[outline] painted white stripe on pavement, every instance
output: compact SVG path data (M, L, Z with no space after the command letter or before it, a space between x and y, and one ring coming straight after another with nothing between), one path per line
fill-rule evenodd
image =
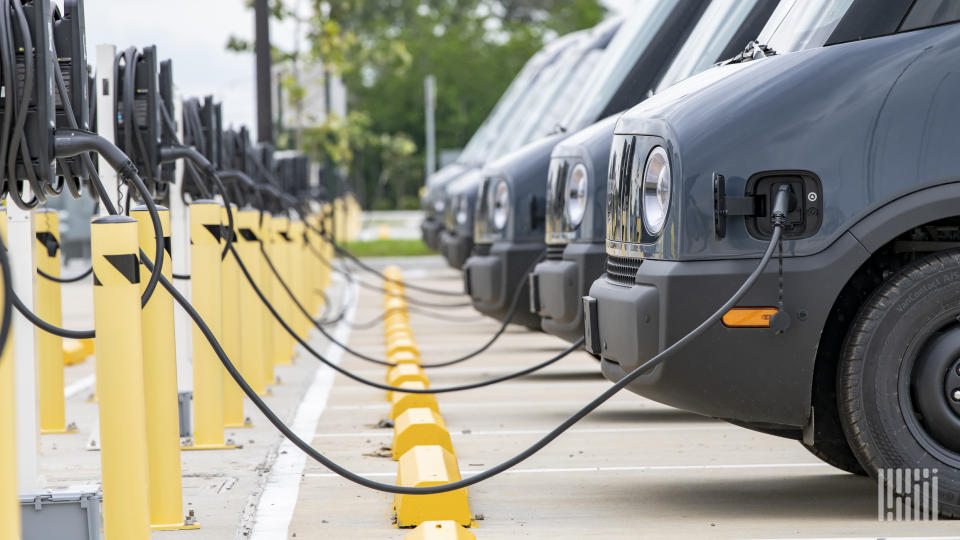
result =
M716 465L681 465L647 466L592 467L560 468L511 469L502 474L536 474L559 473L604 472L653 471L719 470L738 469L768 469L791 468L823 468L831 466L825 463L774 463L770 464L738 464ZM396 472L373 472L360 475L366 477L396 477ZM302 476L312 478L319 478L340 477L333 473L311 473ZM470 476L484 471L480 470L468 470L460 472L463 477Z
M960 539L960 536L903 536L899 537L887 536L878 536L876 537L821 537L799 538L790 537L790 540L955 540ZM755 540L787 540L787 538L778 539L776 538L768 538L766 539L752 539ZM918 524L922 523L936 523L934 522L914 522Z
M720 430L731 430L742 431L743 428L729 424L702 426L704 425L621 428L598 428L570 429L564 433L567 434L639 433L648 432L695 431ZM550 430L507 430L487 431L479 430L475 431L450 429L449 431L452 436L478 436L501 435L539 435L546 434ZM387 436L392 438L393 430L346 433L318 433L314 438L363 438ZM718 421L705 418L704 422L713 423Z
M95 375L91 374L84 377L65 387L64 392L65 399L69 399L82 393L88 389L93 387L95 383Z
M276 461L271 466L264 490L257 507L250 540L274 540L288 537L288 530L298 499L300 485L307 456L285 438L280 444ZM330 367L321 365L316 371L314 379L297 409L291 428L301 439L310 440L315 434L319 419L325 408L336 374ZM348 340L356 306L355 301L332 335L339 341L344 342ZM323 353L333 364L339 364L343 350L330 342ZM356 283L352 283L349 297L355 298L358 292Z

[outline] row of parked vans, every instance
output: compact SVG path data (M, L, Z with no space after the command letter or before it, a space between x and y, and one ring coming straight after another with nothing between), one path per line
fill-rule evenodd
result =
M463 272L465 289L480 312L575 341L582 338L606 377L615 381L685 336L732 296L756 266L771 237L770 210L774 194L786 184L794 195L779 253L738 306L666 362L630 383L631 391L666 404L800 442L821 460L848 472L880 478L889 469L935 471L941 516L960 517L960 24L960 2L953 0L651 0L637 3L627 16L554 40L527 63L455 163L430 176L424 198L423 240Z

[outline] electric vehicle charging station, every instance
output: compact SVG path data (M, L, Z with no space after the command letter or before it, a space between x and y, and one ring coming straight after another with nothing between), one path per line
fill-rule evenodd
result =
M104 437L127 430L125 438L137 443L128 448L128 457L149 450L138 447L136 432L141 424L157 421L157 417L149 413L140 419L136 404L149 393L138 385L140 355L132 353L148 331L162 326L146 322L148 310L138 304L138 300L149 307L146 292L152 279L162 270L149 261L172 251L174 272L169 273L171 261L163 262L163 278L159 280L164 291L170 291L171 297L166 300L172 305L175 299L185 314L176 327L176 362L181 363L198 355L192 353L208 345L211 350L207 358L219 376L230 376L225 385L236 382L250 401L264 415L263 425L282 432L285 441L271 452L276 454L275 470L257 469L270 476L261 485L266 487L262 506L256 510L259 517L252 538L275 538L278 530L284 535L295 530L290 528L290 516L284 526L283 519L269 513L276 499L270 493L278 485L295 480L297 486L337 475L364 487L394 494L393 509L398 527L417 527L407 538L431 538L433 534L454 533L458 538L473 534L466 530L476 525L483 515L475 514L477 498L468 499L467 488L522 464L536 453L544 460L550 460L550 452L540 450L623 388L636 388L637 381L646 382L645 369L666 365L671 369L679 363L670 356L681 353L678 349L723 325L729 329L730 323L725 316L727 308L747 298L756 298L767 294L776 250L784 236L788 242L796 241L810 227L816 229L825 223L828 208L823 201L834 198L828 194L835 187L818 182L812 174L785 181L770 177L759 178L745 198L765 197L764 212L756 212L756 199L753 199L755 214L738 215L748 205L736 192L740 186L737 174L714 174L712 186L716 209L722 210L713 222L718 243L725 237L736 237L741 217L755 227L751 234L759 234L765 241L753 245L756 249L764 248L759 264L754 265L755 259L730 278L741 287L729 298L718 293L716 300L727 300L719 311L695 319L699 324L682 336L679 344L656 353L641 367L619 375L623 377L613 386L604 389L602 395L578 411L553 431L544 431L541 427L516 433L547 435L502 463L480 465L490 454L477 454L470 437L488 436L478 429L476 432L448 428L462 423L468 416L455 412L459 409L475 414L483 408L464 402L458 403L436 397L468 390L483 388L541 371L576 350L586 341L590 350L603 354L607 341L598 339L598 332L610 337L617 354L623 351L622 338L631 336L629 330L611 332L609 313L600 325L595 317L586 317L590 329L584 337L542 363L477 383L455 386L445 382L434 369L458 364L482 353L503 334L504 325L485 346L452 360L444 358L439 361L431 350L431 334L421 332L417 302L422 302L423 294L463 298L458 292L443 288L428 278L415 278L393 266L382 270L354 257L337 240L350 235L348 231L356 227L349 222L356 204L340 196L328 206L336 209L336 216L318 215L328 204L312 198L315 173L305 155L274 150L268 141L251 144L245 130L223 130L223 110L213 97L183 102L176 96L171 62L160 62L153 47L125 50L119 57L114 46L98 46L97 76L92 93L96 98L96 130L106 141L115 141L133 160L130 164L125 155L120 159L120 149L112 149L106 143L76 142L91 136L82 129L72 130L69 115L55 105L57 96L78 96L76 100L62 100L59 104L73 106L73 119L83 126L81 115L76 112L93 110L85 105L76 84L61 93L50 80L41 80L40 70L34 71L27 80L43 84L41 96L27 118L7 105L16 100L5 95L0 111L9 120L11 117L23 119L23 149L19 164L11 160L12 167L4 167L5 185L14 198L27 207L33 204L33 195L39 207L43 199L84 187L92 192L103 191L101 209L105 217L94 222L94 301L99 355L111 369L98 374L106 386L100 393L101 403L98 406L101 417L107 409L117 414L103 422ZM299 344L297 366L288 366L285 372L315 378L289 426L255 390L253 378L248 376L244 353L219 342L229 339L216 328L216 321L231 309L202 297L206 289L219 291L223 257L234 257L243 273L239 283L250 285L255 294L248 297L264 327L278 337L277 347L286 353L288 344ZM379 481L378 476L386 476L383 472L356 474L366 470L367 461L352 461L346 456L321 453L328 441L358 436L352 432L323 434L310 424L309 414L319 415L315 397L330 390L322 390L322 384L332 385L332 372L304 369L305 365L315 360L355 382L388 391L388 403L357 405L356 402L339 402L330 409L345 416L337 416L338 422L348 415L380 407L393 423L392 457L397 460L396 484ZM195 516L185 516L178 510L172 521L179 521L182 516L185 523L158 523L154 515L147 516L148 499L152 502L164 499L144 495L156 483L146 475L153 470L137 467L125 469L130 497L104 496L104 515L108 523L107 540L135 540L150 537L147 525L159 528L173 524L174 528L191 528ZM56 67L71 71L71 81L81 80L86 89L86 63L71 55L66 63L60 47L83 42L76 34L62 33L70 39L57 40L55 22L62 27L83 17L71 18L77 11L64 10L63 17L55 21L49 0L11 0L24 8L31 27L38 31L31 34L38 43L45 43L44 32L50 33L57 50L22 45L24 74L31 74L26 66L31 52L56 74ZM13 272L4 269L4 280L14 286L22 299L27 291L26 311L33 309L33 291L37 288L36 246L30 213L8 204L8 249L0 257L4 261L8 252L12 254ZM375 332L382 333L386 357L351 349L349 344L338 342L340 329L354 325L359 330L363 325L354 323L349 313L357 307L356 287L359 284L384 297L378 319L373 320ZM17 408L19 433L15 439L19 448L17 464L21 495L25 484L40 495L45 482L38 474L37 416L33 404ZM242 227L236 232L226 230L221 204L255 202L266 223L277 223L280 228L266 232L280 247L248 239L249 245L233 247L233 237L245 237ZM354 298L343 297L343 309L339 316L325 313L317 320L317 308L323 303L317 294L324 292L317 275L307 278L316 267L311 265L326 259L329 271L338 271ZM17 378L30 380L29 390L16 389L16 401L35 400L34 385L38 376L34 367L37 351L31 339L17 339L15 334L10 345L16 347L22 341L25 345L4 352L0 362L13 362ZM919 24L901 32L903 35L883 37L884 42L931 39L930 46L923 51L951 50L954 31L950 23L931 29ZM339 351L387 368L386 384L365 377L353 365L340 366L330 351ZM624 130L642 131L637 116L670 99L670 90L626 117L618 131L616 144L625 136L641 136ZM161 228L146 225L148 217L160 216L162 214L150 205L166 198L172 208L169 241ZM73 534L78 538L98 537L98 527L67 526L55 532L43 529L43 538L55 537L73 540ZM46 495L32 500L35 507L43 507L45 525L68 523L53 518L61 501ZM252 251L265 272L261 280L251 277L249 261L237 253L243 248L261 248L264 255L257 257L257 250ZM519 417L525 411L534 392L508 390L516 401L510 402L508 412ZM51 324L41 317L38 323L35 319L16 317L16 329L30 337L41 331L42 323ZM67 504L88 504L89 526L97 512L89 509L97 505L97 494L76 494L76 499ZM337 509L350 508L348 500L339 489L324 488L321 496L332 497ZM327 336L328 347L321 353L311 343L309 332L312 328ZM86 162L86 152L92 152L94 147L106 157L97 177L97 169ZM116 471L131 465L124 461L110 471L103 470L104 484L118 485ZM540 343L534 338L507 336L503 339L514 346ZM29 519L23 519L25 540L32 540L39 526ZM769 60L745 66L723 66L728 71L749 70L759 64L755 72L763 72ZM303 464L303 453L326 468L308 473ZM930 70L942 69L943 64L920 58L915 68ZM177 293L179 286L189 289L193 282L202 290L188 299ZM785 333L791 325L775 314L769 325ZM526 383L553 389L564 380L543 379ZM124 216L110 215L113 209L122 208L144 221L138 224ZM580 496L576 509L595 485L591 481L581 483ZM356 281L361 270L380 280L379 285ZM116 438L104 442L102 457L116 450ZM823 220L804 218L798 222L797 207L808 216L809 208L816 211L810 215L824 216ZM868 49L881 41L868 39L848 47ZM234 216L236 229L239 222L250 226L252 233L257 220L241 221L252 216ZM204 256L205 268L191 266L188 254L193 251L195 264L198 256ZM257 351L263 358L270 358L271 367L281 359L272 358L269 346ZM456 305L428 301L432 309L457 309ZM614 471L643 470L652 473L657 467L613 468ZM511 434L502 424L490 429L495 435ZM933 242L953 239L939 228ZM625 445L622 433L612 442L613 451ZM56 131L37 118L49 116L55 120ZM550 468L526 468L517 472L540 474ZM632 502L635 493L626 497L624 489L614 490L618 497ZM777 96L764 96L763 100L756 100L754 106L765 107L766 100L776 100ZM645 254L644 265L657 266L656 257ZM293 394L289 385L275 388L277 394ZM596 452L603 443L590 440L589 454ZM6 60L5 41L0 45L0 67ZM216 196L191 207L183 202ZM139 199L148 204L146 207L125 208ZM791 290L789 271L786 284L780 283L781 299L783 290ZM839 72L844 57L827 67ZM589 431L597 439L603 439L603 428ZM195 382L201 385L213 379L201 374ZM655 426L645 426L654 442L657 430ZM159 256L144 247L155 243L160 252ZM955 385L957 380L950 372L944 382ZM786 54L773 62L796 61ZM177 141L196 147L197 156ZM4 447L0 446L0 467L4 466ZM0 508L0 527L8 507ZM219 417L214 423L222 426L230 421ZM0 369L0 383L10 383L3 379L7 371ZM220 453L221 463L235 458ZM312 264L303 259L319 252ZM551 501L551 507L564 505L564 500ZM198 241L205 240L203 251L196 249ZM618 319L618 324L632 320L627 315ZM930 207L920 200L921 213ZM494 520L503 520L495 511L490 514ZM697 163L686 153L687 165ZM573 473L584 473L571 468L558 469ZM765 413L776 413L776 407L765 408ZM704 90L696 85L690 96ZM912 238L902 240L915 243L925 240ZM794 330L806 319L798 317ZM788 293L787 306L796 300ZM744 116L749 116L751 108L744 106ZM339 465L345 457L348 465L345 469ZM341 256L339 261L332 260L335 251ZM7 24L0 24L0 31L11 28ZM38 152L32 150L38 144L45 147ZM776 56L761 50L759 56ZM245 208L235 208L237 214L244 214ZM179 283L169 285L179 273ZM948 213L947 206L933 204ZM866 246L874 246L867 234ZM0 505L6 492L0 489ZM932 35L951 39L937 41ZM864 61L858 68L867 72ZM83 72L77 73L77 65L83 66ZM79 3L67 4L76 10ZM267 290L267 281L272 283L272 290ZM597 501L599 492L590 493ZM717 89L725 83L716 80ZM323 328L336 324L336 330ZM0 430L6 417L0 417ZM197 507L203 518L204 507ZM323 504L308 498L313 505ZM184 335L189 343L183 348ZM191 224L189 214L196 213ZM113 77L118 60L121 64ZM22 236L15 238L15 228ZM509 482L507 474L500 481ZM923 18L920 14L907 19ZM96 233L110 230L109 235ZM797 255L788 251L787 258ZM308 416L306 421L301 418L301 413ZM660 487L669 490L673 484ZM146 249L138 256L137 249ZM184 377L177 377L182 386ZM482 537L484 529L476 530ZM936 199L952 201L950 197ZM693 229L682 229L681 234ZM266 436L262 431L257 438Z

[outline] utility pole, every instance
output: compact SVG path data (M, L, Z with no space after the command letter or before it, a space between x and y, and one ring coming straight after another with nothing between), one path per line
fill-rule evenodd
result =
M428 75L424 81L425 100L426 142L426 176L428 177L436 171L437 164L436 157L435 119L436 97L436 78L432 75Z
M268 0L255 0L254 4L255 10L255 46L257 90L257 116L258 142L274 145L272 114L271 77L271 53L269 29L269 9Z

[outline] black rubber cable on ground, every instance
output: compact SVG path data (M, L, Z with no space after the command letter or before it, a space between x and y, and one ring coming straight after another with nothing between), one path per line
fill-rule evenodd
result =
M37 270L37 274L46 279L53 282L64 284L77 282L91 275L93 271L92 265L90 268L75 276L65 278L63 277L57 277L50 275L38 268Z
M210 329L199 314L173 285L165 278L161 278L161 283L193 320L212 347L225 368L244 393L265 416L287 439L310 457L345 479L368 488L388 493L417 495L436 494L466 488L493 477L527 460L639 377L662 363L718 322L726 312L733 308L754 285L768 264L782 233L782 224L776 224L768 246L756 268L733 295L716 311L693 330L664 350L628 373L624 377L525 450L496 466L458 481L432 487L405 487L374 481L346 469L328 458L298 436L273 412L248 384L223 350ZM145 265L151 269L151 262L141 253Z
M377 276L381 279L395 284L399 284L410 289L432 294L443 296L453 296L460 297L465 295L462 293L447 291L414 285L410 284L387 277L383 273L364 263L358 258L340 245L331 237L311 224L306 225L313 230L329 243L337 252L353 261L363 269Z
M261 251L264 258L275 277L300 311L327 339L350 354L360 359L381 365L395 367L395 363L369 356L350 347L332 335L321 325L316 323L280 275L279 272L261 246ZM487 350L495 341L501 337L512 320L516 312L526 280L521 280L515 289L510 308L506 317L501 326L487 342L477 349L465 355L446 361L420 364L422 368L439 368L457 364L477 356ZM523 275L529 274L542 259L546 252L545 249L526 270Z
M293 338L309 353L324 364L341 374L359 383L382 390L414 394L429 394L448 393L485 387L529 374L549 366L583 346L583 337L566 349L547 360L534 366L496 378L469 384L456 386L424 389L409 389L392 386L380 383L361 377L342 367L330 361L317 351L304 339L299 336L280 315L256 284L243 262L231 245L230 250L251 287L276 320L284 329Z
M309 248L312 254L323 264L332 270L351 279L356 279L356 282L363 287L384 294L396 295L390 292L383 287L367 283L352 277L348 270L335 267L329 260L316 250L314 246L310 245ZM411 297L404 292L403 298L407 300L409 304L423 307L444 309L442 308L459 308L472 306L472 302L466 302L454 304L439 303L435 303Z

